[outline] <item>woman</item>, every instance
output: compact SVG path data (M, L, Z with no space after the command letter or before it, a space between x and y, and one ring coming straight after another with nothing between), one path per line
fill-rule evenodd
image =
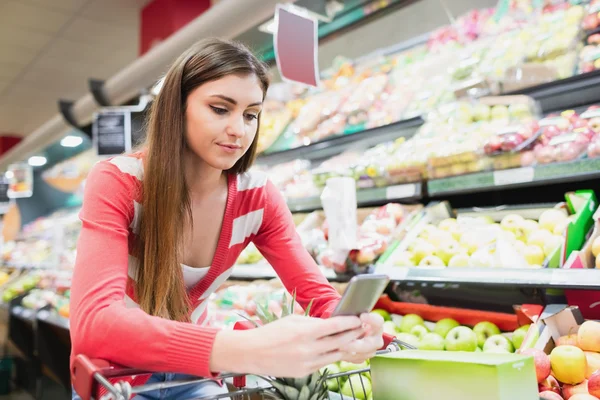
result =
M199 42L178 58L167 73L161 91L153 103L149 118L147 143L141 152L117 157L98 163L88 176L81 217L83 223L72 286L71 311L72 357L81 354L140 369L172 373L153 374L150 379L155 382L179 378L174 373L213 377L225 372L291 377L304 376L330 363L343 360L359 363L368 358L382 345L383 320L376 316L322 318L288 317L260 328L247 331L219 330L204 326L208 297L230 276L235 260L248 243L253 242L275 269L288 291L297 290L297 301L304 307L313 299L312 315L316 317L329 317L340 297L322 275L302 245L285 202L279 192L262 173L247 172L255 156L260 113L269 82L267 69L249 50L237 43L212 39ZM148 398L194 398L224 390L212 382L165 393L152 393ZM135 384L148 378L135 378Z

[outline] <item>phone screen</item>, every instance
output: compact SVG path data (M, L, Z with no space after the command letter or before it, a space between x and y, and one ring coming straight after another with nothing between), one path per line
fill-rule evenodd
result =
M385 275L357 275L351 279L341 299L333 313L332 316L348 315L355 316L372 311L373 308L389 283L389 278Z

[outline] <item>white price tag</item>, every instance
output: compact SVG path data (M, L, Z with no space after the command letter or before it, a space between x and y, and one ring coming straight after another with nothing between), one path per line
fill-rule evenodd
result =
M390 186L386 188L386 200L409 198L415 196L417 191L417 184L404 184L400 185Z
M24 309L22 312L23 319L24 318L28 319L32 316L33 312L32 310L28 309Z
M21 315L21 314L23 310L24 309L20 306L15 306L13 309L13 314L17 315Z
M48 318L49 314L50 313L46 310L42 310L38 312L37 318L41 320L46 320Z
M494 171L494 185L499 186L522 183L531 182L534 180L534 168L530 167L523 167L519 168L504 170Z

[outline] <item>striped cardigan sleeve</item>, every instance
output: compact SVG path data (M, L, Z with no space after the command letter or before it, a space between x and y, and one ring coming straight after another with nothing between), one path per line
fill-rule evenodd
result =
M311 314L317 317L329 317L339 301L340 297L336 290L331 286L318 267L313 259L304 247L298 234L290 211L280 191L268 180L264 189L265 205L263 222L253 242L273 267L289 292L296 290L298 303L305 308L312 299L313 303Z
M210 357L217 329L203 327L193 324L176 322L148 315L139 308L127 308L124 301L128 272L128 238L134 214L133 197L137 187L135 177L107 161L96 164L88 176L81 213L82 227L77 248L77 255L72 284L71 305L71 323L72 355L84 354L90 358L99 358L121 365L151 371L168 371L204 376L212 376L209 369Z

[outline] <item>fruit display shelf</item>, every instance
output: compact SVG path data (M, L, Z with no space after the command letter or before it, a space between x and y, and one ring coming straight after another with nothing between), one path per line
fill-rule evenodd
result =
M409 183L377 188L363 189L357 191L357 206L363 207L384 202L403 202L419 200L423 198L423 186L421 182ZM287 201L288 206L292 212L303 212L316 210L322 208L320 197L314 196L305 198L292 198Z
M387 266L378 268L376 272L386 274L394 281L440 284L474 284L484 286L507 286L523 288L538 288L600 290L600 270L570 269L554 269L550 268L532 269L486 268L441 268L437 269L416 267L410 268Z
M545 185L596 179L600 177L600 159L582 159L569 162L548 164L531 167L525 167L494 171L482 172L427 181L427 192L430 197L436 198L450 195L491 191L501 188L518 187L532 187Z
M264 260L256 264L240 265L234 266L233 271L231 275L231 279L242 280L272 279L277 278L277 275L271 265ZM322 267L320 268L326 279L334 281L338 278L333 270Z
M308 145L290 149L268 153L264 153L258 156L256 162L260 165L268 166L273 165L294 159L324 159L339 154L359 142L367 146L371 146L386 141L393 140L400 137L412 137L418 127L419 127L425 122L421 117L415 117L380 127L339 135L329 137L325 139Z

